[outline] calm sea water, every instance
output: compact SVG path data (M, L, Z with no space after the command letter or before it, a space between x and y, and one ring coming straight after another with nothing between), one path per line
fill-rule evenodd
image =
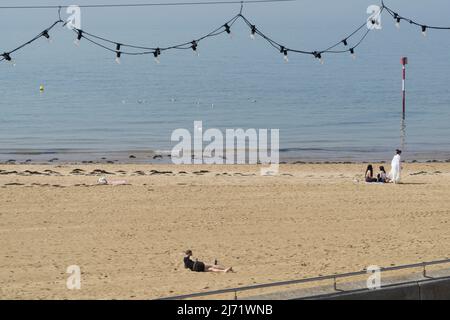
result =
M430 32L427 38L423 38L418 29L405 25L398 31L384 14L383 30L371 33L357 52L356 61L347 55L325 56L325 64L321 65L311 57L291 55L289 63L284 63L281 55L260 39L250 40L248 28L241 22L235 26L232 39L226 35L206 41L199 46L200 57L189 51L170 52L161 56L161 64L155 64L152 57L123 57L121 66L115 63L113 55L82 41L80 48L73 45L73 33L60 27L52 35L55 41L49 45L45 39L16 54L16 67L0 63L0 162L10 159L44 161L54 158L77 160L126 157L131 153L144 154L149 159L156 153L170 150L174 145L170 140L172 131L178 128L193 130L193 121L202 120L204 128L269 128L280 129L281 157L285 159L313 160L389 160L393 150L401 145L401 55L409 56L405 156L411 159L450 159L450 96L449 92L450 48L448 32ZM93 9L83 12L83 26L86 30L119 40L127 40L138 44L157 43L162 46L190 39L213 29L236 13L236 7L192 8L128 9L122 12ZM292 46L311 50L323 48L339 39L365 19L365 9L370 2L351 1L339 9L323 7L306 0L306 4L246 7L245 12L263 31ZM7 26L9 32L1 35L1 50L7 50L37 34L54 20L55 12L3 12L0 19L3 31ZM437 6L421 12L425 19L442 22L437 13L443 2L435 1ZM409 7L411 14L420 14L419 7ZM45 93L38 92L40 84L45 85ZM317 15L326 15L329 19L318 19Z

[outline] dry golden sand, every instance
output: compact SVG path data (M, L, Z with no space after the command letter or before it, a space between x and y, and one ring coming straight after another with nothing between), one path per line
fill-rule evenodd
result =
M97 165L0 165L0 179L0 298L65 299L155 298L171 295L360 270L369 265L391 266L450 257L450 164L431 164L404 164L403 185L370 185L361 181L365 164L337 165L282 165L278 177L260 177L258 166ZM197 258L209 262L218 259L220 263L233 266L237 272L232 274L193 273L183 269L181 252L191 248ZM78 291L66 290L66 268L70 265L80 265L82 272L82 288ZM96 183L98 176L88 174L95 169L103 169L116 175L107 175L110 180L127 179L129 186L84 186ZM80 174L70 174L76 167L85 170ZM150 175L151 170L174 172ZM193 172L200 170L209 171L202 174ZM46 170L48 175L36 175ZM140 170L146 175L133 173Z

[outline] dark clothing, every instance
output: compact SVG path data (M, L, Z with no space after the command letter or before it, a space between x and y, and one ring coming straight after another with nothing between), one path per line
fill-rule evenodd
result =
M197 261L192 261L189 256L185 256L183 260L184 260L184 264L185 268L192 270L190 271L200 272L204 272L205 270L205 265L203 262Z
M386 181L387 177L386 172L381 172L381 173L377 175L377 182L386 183Z
M365 177L365 181L369 183L377 182L377 179L375 178L373 178L373 176L372 172L368 170L366 173Z
M193 271L198 272L205 272L205 264L203 262L197 261L194 264Z
M183 260L184 260L184 264L185 268L192 270L193 270L194 263L190 258L189 256L185 256Z

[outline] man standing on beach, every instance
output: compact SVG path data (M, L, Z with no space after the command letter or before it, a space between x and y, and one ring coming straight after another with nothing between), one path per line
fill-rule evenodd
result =
M401 155L402 151L398 149L396 150L396 154L393 158L391 164L391 170L389 174L389 178L392 182L396 184L400 183L401 177Z

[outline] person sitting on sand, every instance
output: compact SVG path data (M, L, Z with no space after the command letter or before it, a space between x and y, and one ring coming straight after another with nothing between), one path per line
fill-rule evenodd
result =
M369 183L376 182L377 182L377 179L373 177L373 166L370 164L369 164L366 170L365 175L365 181Z
M379 168L380 172L377 176L377 182L384 183L388 183L389 181L389 177L388 179L387 174L385 170L384 166L380 166Z
M226 273L231 272L233 271L232 267L228 268L225 268L216 264L212 265L209 265L197 260L195 261L191 260L192 252L191 250L186 250L185 255L184 260L183 258L185 268L195 272L214 272L221 273L219 272Z

